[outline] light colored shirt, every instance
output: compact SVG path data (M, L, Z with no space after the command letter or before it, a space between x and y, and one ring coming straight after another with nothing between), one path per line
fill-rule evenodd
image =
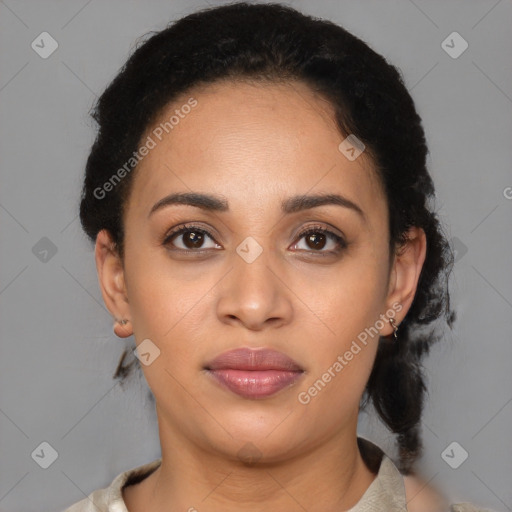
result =
M358 444L363 458L370 470L378 474L356 505L346 512L407 512L404 478L392 461L379 447L365 439L358 437ZM106 488L93 491L88 497L67 508L64 512L129 512L123 499L122 492L123 487L137 484L147 477L161 465L161 459L157 459L151 462L121 473L115 477L111 484ZM460 503L450 505L449 512L493 512L486 509L478 508L468 503Z

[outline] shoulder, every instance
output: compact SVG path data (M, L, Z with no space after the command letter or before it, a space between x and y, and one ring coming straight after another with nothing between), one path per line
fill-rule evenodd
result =
M136 467L117 475L108 487L95 490L87 497L67 508L64 512L111 512L115 510L117 512L127 512L126 505L123 498L123 487L130 485L135 484L140 482L156 470L161 465L161 458L153 461Z
M468 502L453 504L449 504L446 498L420 478L414 475L404 475L403 477L406 495L407 505L408 512L493 512L488 509L482 508Z
M450 510L450 512L494 512L489 509L480 507L470 503L464 502L465 503L452 504Z
M108 493L109 489L107 488L105 489L99 489L89 494L89 496L75 503L62 512L109 512Z
M410 512L449 512L450 508L448 503L444 497L434 488L417 476L413 475L405 475L403 478L405 487L407 506L407 510Z

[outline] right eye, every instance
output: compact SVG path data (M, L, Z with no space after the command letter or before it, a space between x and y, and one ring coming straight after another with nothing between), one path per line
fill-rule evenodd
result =
M193 252L198 252L202 250L207 250L221 247L217 244L211 233L204 229L194 225L186 225L175 229L168 233L163 241L163 245L167 246L171 245L171 250L175 250ZM207 247L202 246L208 237L213 242L213 246ZM174 241L181 238L182 239L178 245Z

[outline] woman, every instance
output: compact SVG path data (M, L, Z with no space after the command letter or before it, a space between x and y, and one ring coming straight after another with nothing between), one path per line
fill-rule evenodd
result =
M453 258L438 221L428 202L435 190L425 165L427 148L420 119L396 69L356 37L330 22L314 19L279 4L255 5L239 3L192 13L152 37L138 48L99 100L94 116L100 128L88 159L80 211L82 226L95 245L95 256L103 299L116 320L114 330L120 338L134 335L143 372L155 398L162 458L118 475L107 489L98 490L66 511L125 511L335 510L448 510L449 504L414 476L413 463L422 450L419 430L425 386L419 363L436 339L429 325L442 316L452 325L447 284ZM395 465L376 445L357 436L358 410L369 402L396 437L400 456ZM450 505L450 510L477 510L468 504Z

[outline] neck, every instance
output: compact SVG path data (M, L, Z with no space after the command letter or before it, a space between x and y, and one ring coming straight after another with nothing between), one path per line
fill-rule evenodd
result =
M209 512L221 510L225 512L239 511L241 507L248 512L266 510L286 510L290 512L345 510L355 506L376 476L365 465L358 448L355 426L349 431L341 431L322 444L293 457L270 463L260 463L246 464L237 459L202 449L163 424L159 424L162 449L162 464L156 471L139 484L125 488L123 493L130 512L148 511L155 512L174 510Z

